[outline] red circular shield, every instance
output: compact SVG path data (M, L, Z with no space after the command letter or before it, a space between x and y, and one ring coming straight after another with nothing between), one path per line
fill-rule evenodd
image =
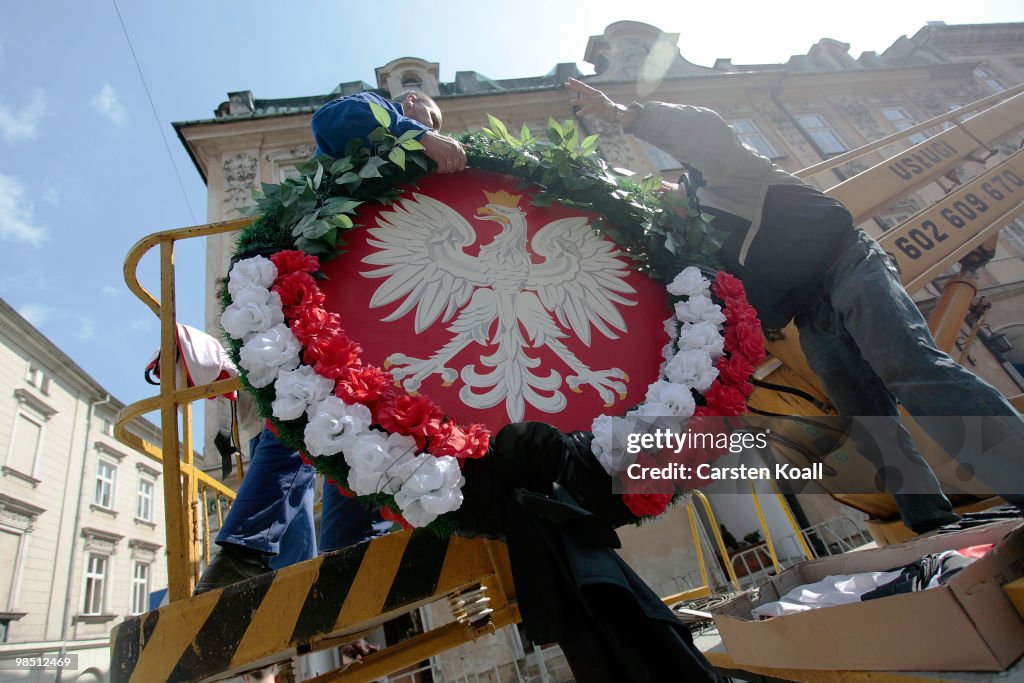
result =
M345 234L345 253L322 267L328 279L320 282L328 309L340 314L345 332L362 346L364 362L388 367L406 388L428 396L459 422L482 422L494 431L514 420L540 420L564 430L587 429L598 413L620 414L640 402L657 375L667 337L662 321L670 316L663 285L630 269L629 258L589 227L595 215L559 206L531 206L532 189L520 190L515 178L473 169L457 174L428 176L390 207L363 206L356 222L360 227Z

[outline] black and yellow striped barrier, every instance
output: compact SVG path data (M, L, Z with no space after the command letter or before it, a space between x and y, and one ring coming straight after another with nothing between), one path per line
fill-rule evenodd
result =
M245 671L306 652L345 642L338 637L360 633L390 618L477 582L489 586L497 626L518 621L518 612L510 601L512 589L505 545L496 542L456 538L444 539L429 531L395 533L189 599L178 601L158 610L126 620L115 628L111 641L111 680L115 683L134 681L195 681ZM475 637L472 628L449 625L445 632L424 640L437 652ZM423 660L423 648L405 647ZM381 660L391 647L371 658ZM395 659L392 671L406 665Z

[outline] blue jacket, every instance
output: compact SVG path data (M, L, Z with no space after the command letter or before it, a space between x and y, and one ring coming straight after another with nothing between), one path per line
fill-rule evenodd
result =
M401 104L387 100L372 92L365 92L335 99L322 106L312 117L311 127L317 147L316 154L324 154L336 158L342 156L349 141L353 139L365 138L379 126L368 104L372 101L388 110L392 118L392 124L389 129L392 134L399 136L409 130L419 130L426 134L432 128L405 116Z

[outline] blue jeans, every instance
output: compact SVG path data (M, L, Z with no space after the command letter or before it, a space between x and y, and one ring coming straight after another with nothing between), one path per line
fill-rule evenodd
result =
M232 505L216 538L218 544L234 544L257 550L269 556L270 566L275 569L316 557L317 549L313 511L314 498L315 468L304 463L297 452L280 443L269 430L265 430L250 443L251 461ZM378 523L373 514L356 501L342 496L332 484L326 482L324 490L321 525L320 551L333 550L357 543L382 533L391 523Z
M893 266L876 242L857 229L828 271L822 293L810 312L797 318L801 344L811 368L819 377L841 416L888 416L889 437L878 440L898 445L885 453L869 448L864 453L879 469L898 470L907 485L893 494L904 522L915 531L927 530L956 518L934 474L899 421L898 401L945 451L970 468L975 477L1018 507L1024 502L1022 478L1024 462L1018 453L1024 441L1024 424L1004 396L937 348L922 315L902 286ZM986 457L980 458L966 446L964 421L959 416L991 416L999 419L985 421Z

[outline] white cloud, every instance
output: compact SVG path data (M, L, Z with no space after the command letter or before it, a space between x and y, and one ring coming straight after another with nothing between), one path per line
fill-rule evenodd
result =
M120 102L118 94L111 85L105 84L99 93L92 98L91 103L101 114L117 125L124 125L127 121L127 115L124 107Z
M17 309L19 314L37 328L42 326L54 314L54 309L50 307L40 304L29 303L24 305Z
M33 206L25 197L25 188L15 176L0 175L0 240L7 239L25 242L38 246L48 238L45 229L35 224L33 216Z
M8 142L14 142L35 139L39 122L46 112L46 106L44 94L40 88L33 93L32 99L20 112L16 112L4 104L0 104L0 130Z
M75 337L80 340L87 340L93 338L95 335L95 327L92 320L89 318L81 318L81 325L75 333Z
M102 294L110 296L113 296L121 294L123 288L110 285L104 285L101 290Z

